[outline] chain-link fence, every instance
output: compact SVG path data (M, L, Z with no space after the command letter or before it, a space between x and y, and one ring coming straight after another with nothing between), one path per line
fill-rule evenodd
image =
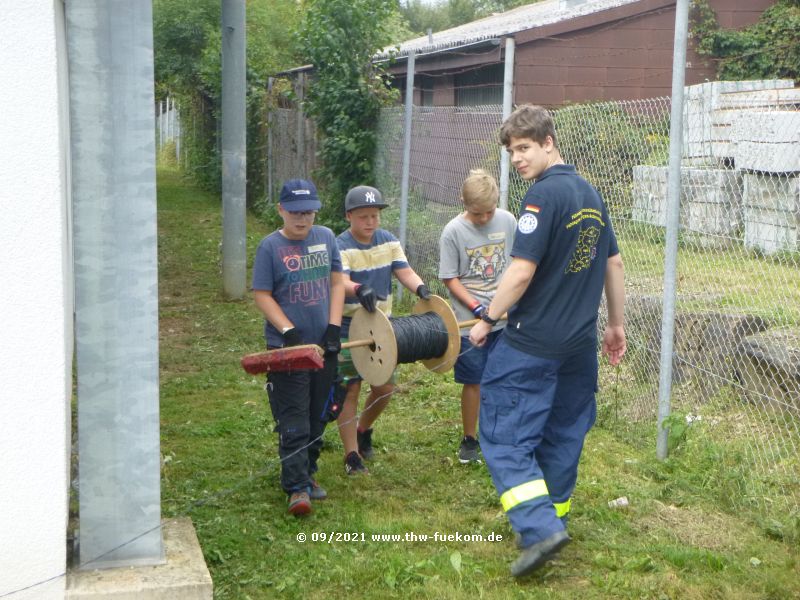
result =
M781 104L778 92L753 94L731 93L701 116L691 104L685 122L714 122L715 143L705 142L709 155L702 156L701 135L687 146L682 182L672 396L674 444L687 428L693 428L693 438L703 438L702 457L731 507L750 505L777 515L800 508L800 461L800 245L800 160L800 113L791 102ZM612 212L626 267L628 357L622 367L601 369L600 423L639 443L655 444L662 318L670 99L660 98L643 101L578 105L554 111L562 155L599 189ZM415 108L413 116L406 248L412 265L429 281L436 282L439 235L445 223L460 212L460 185L470 168L480 167L499 175L497 132L502 119L499 105L466 109L455 107ZM377 181L395 207L399 202L403 136L403 109L386 109L380 121ZM512 174L508 207L516 214L527 184ZM397 232L399 209L386 210L384 225Z
M693 460L705 462L707 479L697 485L718 487L720 502L732 509L750 507L767 516L785 517L800 510L800 114L800 89L757 89L753 86L706 84L687 98L684 135L673 369L671 440L673 447L685 436ZM565 159L599 189L611 211L625 263L628 354L621 368L602 367L598 422L634 443L655 446L661 345L670 110L668 97L647 100L570 106L554 112L560 149ZM446 292L437 279L439 236L445 224L461 211L460 187L470 168L480 167L499 177L501 106L475 107L417 107L413 109L406 236L408 260L438 294ZM378 126L377 184L392 205L383 211L383 225L399 235L404 116L402 107L383 110ZM509 209L516 214L528 185L512 173L509 185Z
M461 186L470 169L482 168L497 178L499 173L500 148L495 139L500 120L500 114L496 105L455 110L451 107L416 108L413 115L406 239L406 252L413 267L429 284L432 290L446 297L445 287L437 280L439 254L438 241L444 225L460 211ZM403 126L403 108L384 109L378 124L378 155L376 163L376 184L390 199L391 208L385 210L383 219L386 227L398 233L400 194L400 183L404 137Z

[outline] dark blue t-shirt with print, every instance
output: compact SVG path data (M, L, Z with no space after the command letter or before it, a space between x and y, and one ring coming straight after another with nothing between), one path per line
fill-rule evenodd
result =
M326 227L314 225L304 240L289 240L277 230L263 239L258 246L254 262L252 284L254 290L271 291L273 297L301 335L305 344L319 344L329 323L330 297L330 272L342 272L341 259L333 232ZM265 319L265 335L268 347L274 348L283 346L283 336Z
M561 358L596 346L598 309L604 286L607 258L620 252L607 210L600 195L588 182L578 175L572 165L558 164L547 169L529 189L521 204L517 230L511 255L536 262L537 268L532 281L518 302L509 312L509 318L505 333L508 343L519 350L545 358Z

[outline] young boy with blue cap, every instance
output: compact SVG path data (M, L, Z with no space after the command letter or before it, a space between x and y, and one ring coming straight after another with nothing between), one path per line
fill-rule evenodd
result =
M256 304L265 317L265 336L268 349L307 344L319 344L324 350L324 367L320 370L302 370L286 372L272 372L267 375L267 390L271 409L279 435L279 455L281 459L281 485L289 497L288 511L297 517L312 512L311 500L323 500L328 494L314 480L326 422L323 415L337 370L344 291L341 260L335 236L329 228L313 224L321 205L317 191L312 181L293 179L285 182L280 193L278 209L284 227L263 238L257 250L253 270L252 284Z

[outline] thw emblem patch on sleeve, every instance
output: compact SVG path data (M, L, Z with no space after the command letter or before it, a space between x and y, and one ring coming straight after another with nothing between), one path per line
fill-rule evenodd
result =
M529 234L533 232L537 228L538 224L538 219L534 214L525 212L519 219L518 224L518 228L521 233L525 234Z

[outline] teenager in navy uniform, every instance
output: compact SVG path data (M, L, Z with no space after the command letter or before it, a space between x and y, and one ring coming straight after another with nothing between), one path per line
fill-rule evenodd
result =
M278 209L284 227L264 238L259 245L254 262L252 284L256 304L265 317L265 335L268 349L305 344L320 344L325 352L323 369L268 373L267 386L270 405L279 435L279 453L281 460L281 484L289 498L288 511L295 516L309 514L312 509L311 500L323 500L328 494L314 479L326 422L322 416L336 375L344 294L341 259L333 232L326 227L314 225L314 219L321 206L314 183L305 180L293 179L285 182L280 193Z
M481 383L479 430L481 448L504 509L518 537L521 553L511 568L512 575L522 578L542 566L570 541L565 525L585 437L596 417L595 393L597 382L597 315L604 289L609 313L601 349L615 366L627 350L623 325L624 288L623 265L607 209L598 192L561 159L552 118L544 108L526 105L517 108L501 126L500 140L511 155L511 162L525 181L535 181L522 201L510 264L490 305L470 332L471 343L481 346L501 315L508 311L507 327L490 352Z

